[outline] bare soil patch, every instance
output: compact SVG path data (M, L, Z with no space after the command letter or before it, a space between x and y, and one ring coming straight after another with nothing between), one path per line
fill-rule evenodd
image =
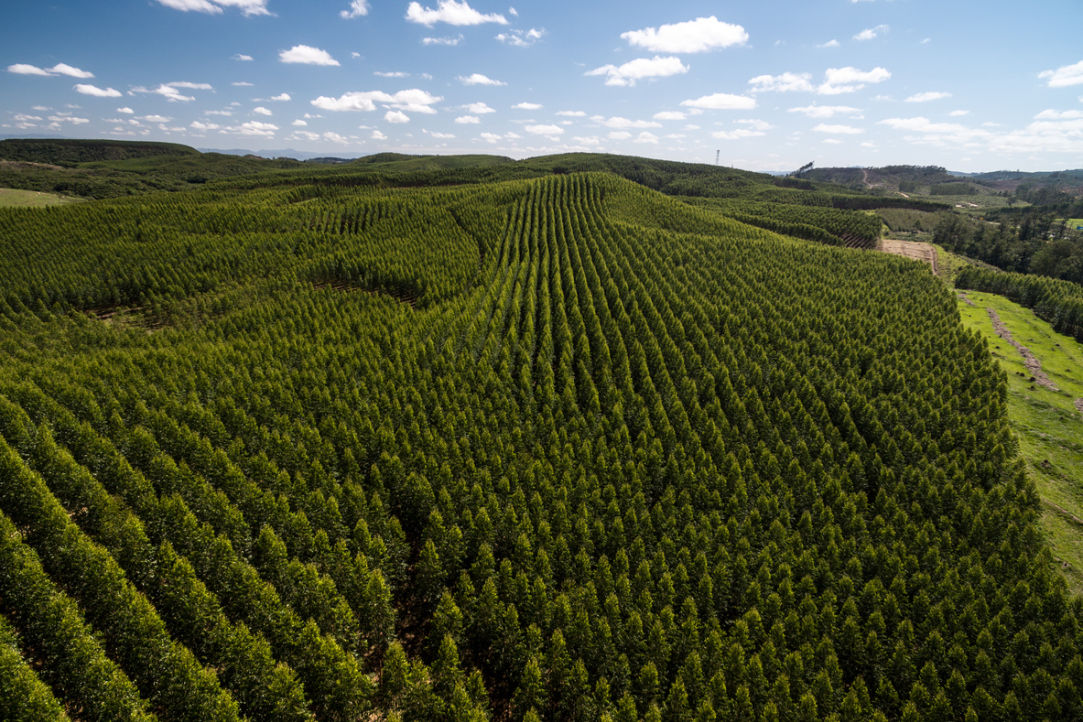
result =
M881 239L878 250L888 253L902 256L931 264L934 274L939 274L936 249L928 243L898 240L894 239Z
M957 292L957 298L966 304L972 307L976 307L976 304L967 296L965 292Z
M1040 361L1035 357L1029 349L1014 339L1011 333L1000 319L996 311L991 308L986 309L992 321L994 329L999 336L1018 350L1024 360L1025 365L1033 376L1032 380L1040 385L1053 391L1059 391L1058 387L1052 382L1042 370Z

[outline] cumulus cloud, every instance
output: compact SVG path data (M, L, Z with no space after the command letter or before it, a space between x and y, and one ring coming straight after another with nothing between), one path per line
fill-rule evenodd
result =
M557 140L564 132L564 129L559 126L550 124L539 124L535 125L528 125L524 127L525 132L535 135L544 136L553 140Z
M378 130L374 130L370 136L372 140L385 140L389 137L385 135L385 134Z
M586 113L583 111L559 111L554 114L558 116L569 117L585 117Z
M96 97L122 97L122 93L110 87L103 89L93 85L87 84L75 84L74 89L79 93Z
M656 114L652 117L656 120L686 120L686 114L679 111L663 111Z
M971 112L968 110L956 110L950 112L948 116L955 117L960 117L968 115Z
M487 132L483 132L478 136L482 139L486 141L491 144L495 144L503 138L498 134Z
M741 128L731 131L716 131L711 133L712 137L723 140L737 140L754 137L760 137L766 135L763 131Z
M408 21L430 27L441 22L455 26L470 26L491 23L507 25L508 21L502 14L483 14L470 7L466 1L460 2L453 0L438 0L438 4L436 9L424 7L418 2L410 2L405 16Z
M646 131L642 131L633 142L638 143L643 143L658 144L658 137L651 133Z
M51 68L45 69L27 64L15 64L7 66L7 71L11 73L18 74L49 76L62 75L83 79L87 79L95 77L93 73L63 63L59 63Z
M116 109L117 113L130 114L134 114L134 110L129 107L121 107Z
M622 33L620 37L628 41L630 45L661 53L699 53L734 46L744 45L749 40L749 35L742 26L719 21L715 16L673 24L665 24L656 29L651 27L639 30Z
M892 73L881 67L877 67L870 71L862 71L852 67L830 68L825 72L825 81L817 90L818 94L831 95L854 92L863 88L866 84L882 82L890 78Z
M652 59L640 58L618 66L609 64L584 73L588 76L606 76L606 85L615 86L634 86L637 80L659 77L666 77L679 74L687 73L690 68L682 63L680 59L674 56L666 57L656 56Z
M744 125L758 131L766 131L775 127L765 121L757 119L740 119L733 122Z
M304 64L324 66L338 66L341 64L331 56L327 51L302 44L280 52L279 57L281 62L292 64Z
M221 126L217 124L211 123L204 123L200 121L196 120L191 123L189 127L199 131L209 131L218 130Z
M823 106L813 103L812 105L804 107L795 107L787 110L791 113L802 113L808 117L813 118L830 118L836 115L847 115L853 117L860 116L862 110L847 106Z
M384 115L384 120L390 123L399 124L407 123L411 120L406 114L398 110L390 110Z
M483 102L476 102L461 106L470 113L480 115L491 113L495 113L496 111Z
M252 87L253 83L242 81L237 81L230 84L235 87Z
M837 124L823 124L821 123L811 129L815 132L819 132L829 134L847 134L851 135L864 133L863 129L852 126Z
M721 93L716 93L695 99L686 100L681 102L681 106L706 110L726 110L739 109L744 110L756 108L756 100L750 97Z
M465 37L461 34L456 37L426 37L421 40L422 44L427 45L435 45L456 46L460 44Z
M177 10L187 12L191 11L209 14L219 14L223 12L223 8L235 7L241 10L245 16L264 15L272 15L266 8L267 0L157 0L162 5Z
M281 93L280 95L274 96L269 99L272 101L283 102L291 100L291 96L287 93Z
M340 12L340 16L345 19L350 19L367 15L369 11L369 6L367 0L352 0L349 10L344 10Z
M134 87L129 91L129 95L138 93L157 94L161 95L171 102L187 102L195 100L194 96L188 96L179 92L178 88L198 90L214 90L210 84L202 83L194 83L186 81L178 81L162 84L154 89L150 89L140 86Z
M638 129L647 128L657 128L662 127L660 123L654 121L636 120L632 120L621 117L612 117L605 119L597 116L591 119L599 122L606 127L616 129L623 129L634 128Z
M608 134L608 138L611 140L626 140L631 138L632 134L627 131L613 131Z
M905 102L917 103L928 102L951 97L953 95L948 92L932 91L915 94L905 99Z
M1038 77L1047 80L1047 86L1053 88L1066 87L1083 84L1083 61L1070 65L1063 66L1055 70L1049 70L1039 73Z
M540 104L528 102L522 102L515 105L511 106L513 109L530 110L537 110L542 108L543 106Z
M306 127L307 123L305 120L297 119L291 123L292 126L297 127Z
M500 42L517 47L528 47L534 44L544 36L546 31L543 29L536 29L532 28L526 31L512 29L507 33L501 33L494 37Z
M428 133L432 138L437 139L454 139L456 136L453 134L438 132L430 132L426 130L424 132Z
M790 92L795 91L808 92L814 90L811 80L811 74L806 73L800 74L786 72L778 76L762 75L749 79L749 83L752 87L752 92Z
M231 58L238 61L253 61L253 57L249 55L241 54L236 54Z
M460 117L455 118L454 122L458 124L480 124L480 118L476 116L465 115Z
M269 116L273 115L272 111L262 106L257 106L259 107L254 108L252 112L256 114L264 115L265 116Z
M423 90L411 89L389 94L381 91L349 92L337 98L321 96L310 102L317 108L335 111L373 111L377 109L376 103L386 104L390 108L404 111L431 114L437 112L431 106L442 100L443 96L434 96Z
M468 76L459 76L455 78L465 85L472 85L501 86L506 85L505 82L493 79L479 73L475 73Z
M1033 117L1037 120L1053 120L1076 119L1083 118L1083 111L1075 110L1063 111L1059 111L1051 109L1046 109Z
M879 36L885 34L889 31L889 25L881 24L872 28L866 29L853 36L853 39L859 41L866 41L874 39Z
M408 77L410 74L402 71L392 71L386 72L378 71L374 71L374 75L379 77L392 78L399 78Z
M138 119L153 123L165 123L169 122L173 119L167 116L163 116L158 114L153 114L149 115L141 116Z
M289 139L302 139L312 141L317 141L321 138L317 133L306 131L296 131L286 138Z
M835 48L840 47L840 43L835 38L827 42L816 46L818 48L824 49L831 48Z
M241 125L232 130L242 135L268 137L272 137L279 128L273 124L256 121L249 121Z

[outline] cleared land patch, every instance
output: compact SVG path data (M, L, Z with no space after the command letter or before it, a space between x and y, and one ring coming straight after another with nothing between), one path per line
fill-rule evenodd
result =
M64 205L79 202L75 199L53 194L29 190L21 190L0 188L0 207L37 207L53 205Z
M930 264L935 274L939 275L936 250L931 244L919 242L904 241L892 239L882 239L878 245L878 250L891 254L902 256Z
M1083 593L1083 483L1083 344L1056 332L1030 310L994 294L967 291L963 297L957 294L959 311L965 324L985 336L993 356L1008 375L1008 416L1030 476L1036 485L1043 505L1042 526L1057 560L1075 594ZM1026 357L997 333L990 311L996 314L1000 326L1009 331L1015 343L1024 346L1055 388L1040 385Z

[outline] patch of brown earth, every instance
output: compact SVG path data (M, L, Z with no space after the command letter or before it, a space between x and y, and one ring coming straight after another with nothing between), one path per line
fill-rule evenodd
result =
M939 275L936 249L928 243L905 241L894 239L884 239L880 241L879 250L890 254L899 255L916 260L929 263L935 275Z
M991 308L986 309L992 321L995 332L1008 343L1016 348L1023 358L1027 369L1032 373L1034 382L1053 391L1059 391L1042 370L1040 361L1031 353L1029 349L1018 342L1013 338L1010 332L1000 319L996 311Z
M966 304L972 307L976 307L976 304L967 296L965 292L957 292L957 298Z

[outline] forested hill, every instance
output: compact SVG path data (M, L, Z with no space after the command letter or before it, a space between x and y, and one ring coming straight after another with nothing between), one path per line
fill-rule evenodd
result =
M0 209L0 660L0 710L31 708L30 719L120 720L762 720L1074 720L1083 715L1083 603L1069 596L1037 528L1038 503L1005 420L1006 379L980 337L963 329L952 294L922 266L901 258L792 240L679 201L610 174L569 172L532 179L433 187L378 185L219 181L191 191L43 209Z
M199 151L188 146L169 143L138 141L81 140L54 139L0 139L0 159L6 160L61 165L76 164L97 161L109 161L168 156L198 155Z

